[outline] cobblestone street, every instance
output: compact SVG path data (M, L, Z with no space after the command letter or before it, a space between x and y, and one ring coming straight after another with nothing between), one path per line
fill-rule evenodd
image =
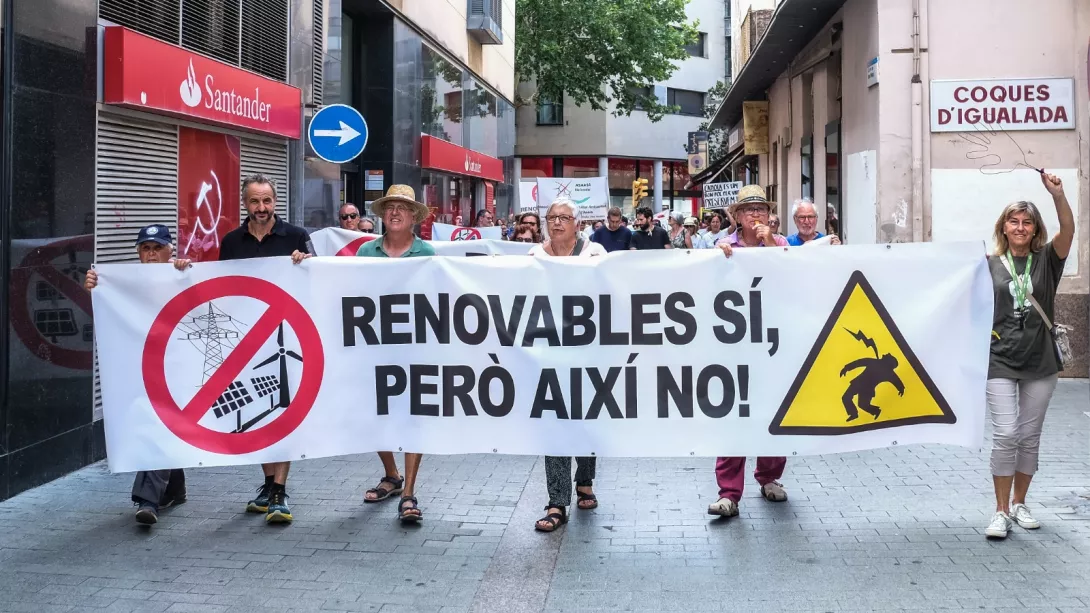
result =
M111 475L102 462L0 504L0 611L72 611L207 612L251 610L425 612L695 611L708 610L842 612L929 610L1087 611L1090 599L1090 385L1084 381L1061 381L1046 423L1039 473L1029 503L1044 526L1034 533L1016 528L1006 542L988 542L982 534L993 509L987 449L922 446L790 460L784 482L791 498L784 504L766 503L749 480L739 519L713 520L704 511L716 495L711 459L601 459L596 489L602 504L596 511L572 511L573 521L553 535L533 531L545 502L543 459L535 457L425 456L417 493L426 518L419 527L403 528L395 520L396 500L364 506L361 492L377 482L381 465L373 455L306 461L294 465L289 487L295 523L287 527L266 526L261 516L241 512L260 477L256 467L188 470L189 503L163 513L153 529L135 526L128 503L131 474Z

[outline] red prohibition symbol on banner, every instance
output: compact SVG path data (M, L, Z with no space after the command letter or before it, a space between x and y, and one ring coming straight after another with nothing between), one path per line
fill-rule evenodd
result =
M320 387L324 370L324 356L320 336L312 320L303 307L287 293L268 281L244 276L227 276L205 281L185 290L169 301L153 322L145 344L142 361L142 373L147 395L156 413L171 432L194 447L214 453L239 455L258 451L283 440L299 426L312 408ZM168 343L182 320L197 308L213 300L236 296L257 299L269 307L250 328L185 407L179 407L170 392L166 382L165 359ZM302 356L294 356L303 363L301 380L294 396L280 414L264 426L250 431L222 432L205 427L198 423L243 372L267 340L279 333L282 346L282 324L291 327L297 337ZM280 357L287 353L281 345Z
M40 310L32 316L28 302L33 274L39 275L50 288L46 291L58 301L68 301L89 317L92 311L91 296L81 285L84 268L78 265L76 253L90 254L93 249L93 237L86 235L60 240L36 249L26 256L19 266L12 271L11 292L11 325L18 337L34 355L57 366L78 370L92 370L93 355L89 338L86 349L65 348L57 344L58 338L83 334L78 328L74 310L57 308ZM68 267L63 269L53 261L64 256L69 257Z
M475 228L457 228L452 233L450 240L453 241L480 240L483 238L480 231Z
M356 256L359 249L363 244L377 238L375 235L367 235L360 237L353 240L335 254L337 256Z

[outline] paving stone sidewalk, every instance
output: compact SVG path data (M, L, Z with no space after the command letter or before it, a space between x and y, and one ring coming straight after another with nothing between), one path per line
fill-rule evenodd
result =
M1029 502L1044 527L1032 533L1017 528L1006 542L989 542L982 534L993 509L987 450L937 446L896 447L879 451L790 459L784 481L791 499L779 505L763 501L750 480L738 519L713 521L704 511L716 495L711 459L600 459L596 487L602 506L593 512L573 511L573 521L556 534L538 534L531 529L545 502L543 460L532 456L425 456L418 494L426 519L420 527L403 528L395 520L396 499L375 505L362 504L362 492L380 478L380 464L373 454L296 463L288 486L296 522L288 527L265 526L262 517L241 512L260 479L257 467L187 470L189 503L162 513L160 523L151 530L134 525L128 501L131 475L113 475L100 463L0 504L0 611L268 612L340 611L403 612L722 611L862 612L879 611L1090 611L1090 383L1062 380L1047 418L1040 467Z

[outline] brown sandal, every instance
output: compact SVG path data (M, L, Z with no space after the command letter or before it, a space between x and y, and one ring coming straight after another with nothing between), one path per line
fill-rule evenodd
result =
M545 509L547 511L552 508L560 508L560 513L553 512L540 519L535 522L535 529L544 532L551 532L568 522L565 507L546 506ZM544 521L548 526L546 529L541 526Z
M385 500L394 495L402 493L403 489L404 479L386 476L381 479L377 487L369 489L365 492L364 503L373 503ZM373 499L368 499L365 495L369 493L373 493L377 496ZM381 486L385 483L392 486L389 490Z

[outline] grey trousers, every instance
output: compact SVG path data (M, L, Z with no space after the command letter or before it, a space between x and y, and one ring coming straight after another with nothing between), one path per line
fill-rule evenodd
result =
M144 471L136 473L132 490L132 500L137 503L144 502L150 502L158 505L162 504L168 492L172 494L181 494L185 492L185 486L184 471L180 469Z
M572 457L546 456L545 461L546 480L550 506L561 507L566 507L570 505L572 497L572 476L571 471ZM577 467L575 475L575 482L577 486L591 486L595 476L596 464L596 457L575 457Z
M1040 438L1047 408L1057 384L1057 374L1045 378L1018 380L997 378L987 380L986 394L989 413L993 427L993 443L990 464L992 474L996 476L1014 476L1015 472L1033 476L1037 472Z

